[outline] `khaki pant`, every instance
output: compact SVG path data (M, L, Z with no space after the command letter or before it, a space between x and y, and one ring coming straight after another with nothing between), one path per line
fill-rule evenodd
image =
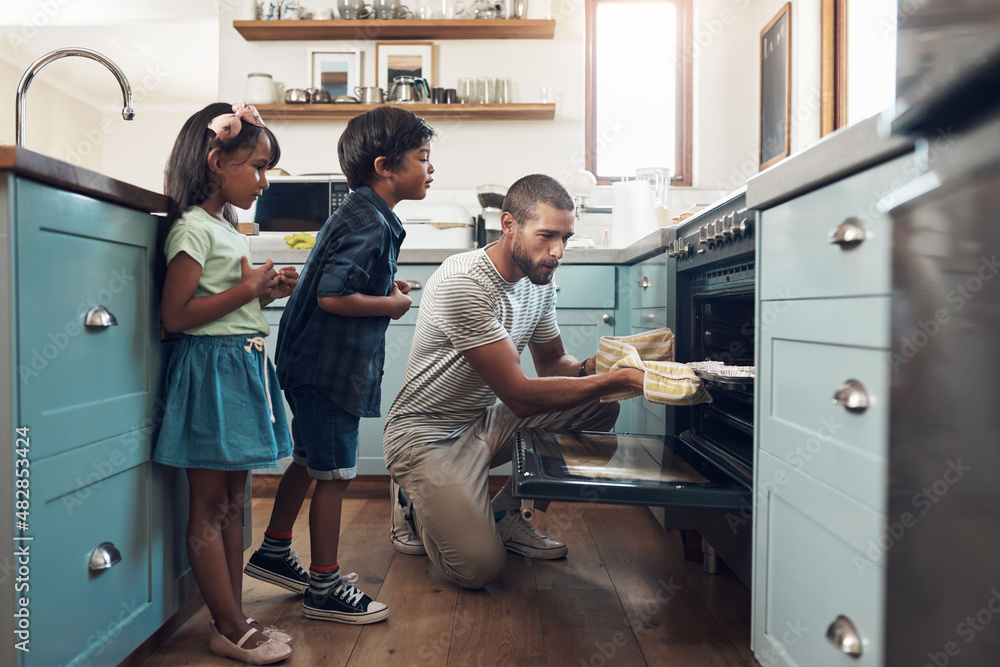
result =
M512 484L510 478L491 503L488 490L489 469L511 461L514 435L518 428L538 427L553 430L559 429L608 431L612 428L619 412L619 404L594 401L569 410L543 413L519 420L503 403L494 404L460 438L406 448L388 470L411 505L414 525L431 561L460 586L475 589L481 588L498 576L504 566L506 551L494 521L494 512L520 507L511 494Z

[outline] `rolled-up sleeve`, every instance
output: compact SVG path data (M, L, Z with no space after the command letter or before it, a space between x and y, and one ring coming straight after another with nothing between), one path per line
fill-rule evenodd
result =
M371 266L382 255L384 227L380 225L367 225L358 229L354 229L336 238L329 249L323 265L317 289L317 297L343 296L359 292L369 294L373 293L371 282Z

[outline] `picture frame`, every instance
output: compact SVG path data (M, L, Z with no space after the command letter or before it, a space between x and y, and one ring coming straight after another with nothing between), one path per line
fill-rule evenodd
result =
M318 48L309 50L309 77L310 87L324 89L334 98L340 95L354 95L355 88L361 86L361 50L352 48Z
M376 42L376 86L383 88L388 92L393 80L396 76L420 76L427 80L429 89L434 87L433 66L434 62L433 58L434 42L392 42Z
M760 33L760 117L759 131L760 143L759 156L760 170L764 170L790 154L791 132L791 3L787 2Z

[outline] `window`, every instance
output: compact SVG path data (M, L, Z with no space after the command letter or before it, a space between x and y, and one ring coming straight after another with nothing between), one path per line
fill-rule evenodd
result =
M673 185L691 185L692 115L691 0L587 0L587 73L586 168L597 176L599 184L634 176L638 167L670 167L673 173L671 181Z

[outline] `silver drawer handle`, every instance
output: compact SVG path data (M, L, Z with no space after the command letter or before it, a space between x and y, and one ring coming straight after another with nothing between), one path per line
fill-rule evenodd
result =
M840 225L829 234L829 243L840 245L842 249L849 249L858 245L864 241L865 237L865 230L860 220L855 217L849 217L843 221Z
M614 322L614 318L609 314L605 313L602 317L602 321L606 324L611 324Z
M114 315L103 306L98 305L91 308L87 311L84 317L84 325L88 327L101 328L105 328L118 325L117 320Z
M416 280L405 280L405 279L401 281L405 283L410 287L411 290L419 290L423 288L422 283Z
M856 659L862 655L862 648L860 636L856 628L849 618L841 615L827 628L826 637L831 644L844 653Z
M122 558L120 551L111 542L103 542L91 553L89 564L89 570L93 572L97 572L108 569L120 562Z
M644 289L649 287L651 283L649 279L646 276L642 277L638 284L639 287L644 288Z
M837 388L832 400L833 404L840 405L852 412L864 412L869 406L869 397L862 383L853 379L849 379Z

